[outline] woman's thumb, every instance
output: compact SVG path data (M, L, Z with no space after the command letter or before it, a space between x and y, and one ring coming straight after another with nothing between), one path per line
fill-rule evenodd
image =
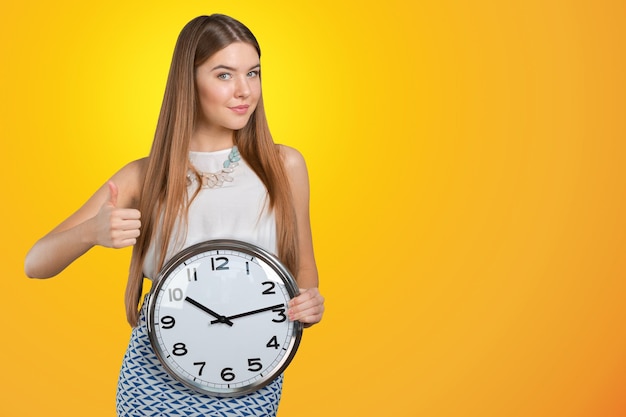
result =
M112 181L108 181L109 195L109 199L107 203L115 207L117 206L118 188L116 184Z

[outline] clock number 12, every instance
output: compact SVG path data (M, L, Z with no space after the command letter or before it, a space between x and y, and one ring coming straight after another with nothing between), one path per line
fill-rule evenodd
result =
M213 271L218 270L229 270L228 263L229 263L228 258L224 257L219 257L215 258L211 258L211 267ZM217 264L216 261L222 263Z

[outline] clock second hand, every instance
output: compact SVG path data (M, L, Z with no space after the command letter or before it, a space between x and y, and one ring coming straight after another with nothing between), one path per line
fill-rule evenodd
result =
M211 322L211 324L218 323L223 323L231 326L234 324L226 317L218 314L212 310L187 296L184 300L204 311L216 318L217 320Z
M210 322L210 324L214 324L222 322L221 319L228 321L239 318L259 313L276 309L282 307L284 307L284 304L278 304L276 305L267 307L238 314L226 317L215 317L219 319L218 320L214 320Z

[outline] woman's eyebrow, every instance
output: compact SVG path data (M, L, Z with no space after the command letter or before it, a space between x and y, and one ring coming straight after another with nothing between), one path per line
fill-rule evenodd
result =
M226 65L217 65L217 66L211 69L211 71L213 71L219 69L224 69L230 71L236 71L236 69L232 67L230 67ZM248 71L255 69L260 67L260 64L253 65L255 66L250 67Z

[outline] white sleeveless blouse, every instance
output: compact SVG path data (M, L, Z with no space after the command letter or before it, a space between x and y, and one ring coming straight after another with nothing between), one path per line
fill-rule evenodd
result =
M232 182L225 181L220 188L202 188L189 207L188 223L187 227L180 221L174 229L173 237L169 244L166 262L178 252L194 244L209 240L222 238L239 240L254 244L272 253L276 254L276 226L274 214L269 208L269 198L265 186L250 167L241 159L230 175ZM231 150L227 149L213 152L190 152L190 160L198 171L215 173L220 171ZM158 256L157 252L159 233L157 233L148 250L143 266L144 276L154 280L158 274L157 268ZM192 196L198 186L197 180L188 187L188 196Z

